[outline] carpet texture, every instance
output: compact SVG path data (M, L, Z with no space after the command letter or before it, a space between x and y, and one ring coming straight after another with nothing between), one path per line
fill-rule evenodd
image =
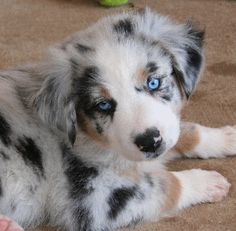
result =
M0 0L0 68L7 68L21 64L40 60L48 46L60 41L72 33L87 27L91 23L105 15L147 5L161 13L169 16L173 19L182 22L192 18L200 24L206 31L205 47L206 51L206 61L205 72L197 90L183 113L184 120L194 121L210 126L222 126L226 124L236 124L236 1L210 0L193 0L189 1L179 0L134 0L132 5L109 9L98 6L95 0L76 0L72 1L62 0ZM236 157L219 160L182 160L171 163L169 168L177 170L196 168L213 169L218 171L228 178L232 185L229 195L222 203L199 205L186 210L175 217L162 220L158 223L140 225L134 230L145 231L159 230L164 231L236 231ZM38 228L37 230L49 230L48 228Z

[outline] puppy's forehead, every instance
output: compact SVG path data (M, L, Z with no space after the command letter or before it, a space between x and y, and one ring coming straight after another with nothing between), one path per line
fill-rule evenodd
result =
M105 84L109 85L109 89L112 88L115 90L118 89L125 89L130 88L134 89L136 83L140 80L140 84L145 83L149 75L154 73L160 76L166 76L170 74L172 70L169 58L165 56L163 56L156 47L156 51L152 51L148 50L145 46L133 40L126 43L121 43L115 44L108 46L104 45L97 50L96 54L94 54L93 60L95 65L99 70L101 77Z
M99 77L103 77L106 82L112 81L113 85L116 81L127 86L127 82L131 80L138 73L139 73L152 63L152 66L158 67L156 71L161 75L166 75L170 74L172 70L169 56L162 48L158 42L149 37L145 31L145 27L144 23L141 19L141 16L125 14L120 16L110 17L100 21L88 29L75 35L70 43L74 48L78 62L81 65L85 67L90 66L95 66L99 71Z

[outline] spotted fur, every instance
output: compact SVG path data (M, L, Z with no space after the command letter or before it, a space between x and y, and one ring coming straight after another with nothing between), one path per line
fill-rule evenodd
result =
M141 13L136 12L107 17L101 20L87 30L79 32L51 50L51 55L42 63L35 65L0 72L0 213L11 218L25 228L31 228L46 222L69 231L109 231L124 227L133 226L142 222L153 221L190 205L204 202L221 200L228 192L229 184L220 174L199 170L192 170L180 172L169 172L163 167L169 153L173 155L179 152L188 152L183 154L191 157L190 152L193 151L194 156L200 155L200 150L206 151L204 158L209 157L214 143L218 143L219 155L228 151L231 155L236 151L235 140L236 135L235 128L219 129L216 136L206 136L216 130L195 125L197 129L184 128L180 133L180 111L185 101L192 93L199 79L203 61L203 33L190 24L176 25L166 18L147 9ZM160 84L152 90L149 85L150 79L158 79ZM189 144L192 140L192 131L197 132L197 139L193 145ZM174 150L180 134L189 141L187 146L182 138ZM220 137L225 138L225 143L219 142Z

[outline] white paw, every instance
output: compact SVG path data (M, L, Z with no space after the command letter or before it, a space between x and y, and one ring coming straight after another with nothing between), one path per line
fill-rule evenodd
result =
M5 216L1 215L0 216L0 231L21 231L25 230L21 227L15 222L9 218Z
M206 200L209 202L217 202L223 200L227 195L229 191L229 189L231 185L224 176L223 176L219 173L215 171L205 171L204 175L205 175L206 193Z
M209 171L198 169L191 169L193 170L188 170L174 173L180 181L182 188L182 193L180 202L179 207L187 207L194 204L209 202L211 203L220 201L224 199L229 192L230 184L224 176L215 171Z
M236 125L234 126L226 126L222 128L222 129L224 136L224 151L225 155L236 155Z
M191 170L192 174L192 184L193 182L195 189L196 187L196 192L200 195L196 195L200 201L198 202L217 202L222 200L228 194L230 186L231 186L227 179L219 173L215 171L209 171L198 169Z

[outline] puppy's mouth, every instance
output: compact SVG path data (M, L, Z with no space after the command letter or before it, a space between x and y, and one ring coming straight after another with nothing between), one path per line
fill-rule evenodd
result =
M165 153L166 149L166 146L164 142L155 152L143 152L143 153L145 157L145 159L149 160L157 158L161 155Z

